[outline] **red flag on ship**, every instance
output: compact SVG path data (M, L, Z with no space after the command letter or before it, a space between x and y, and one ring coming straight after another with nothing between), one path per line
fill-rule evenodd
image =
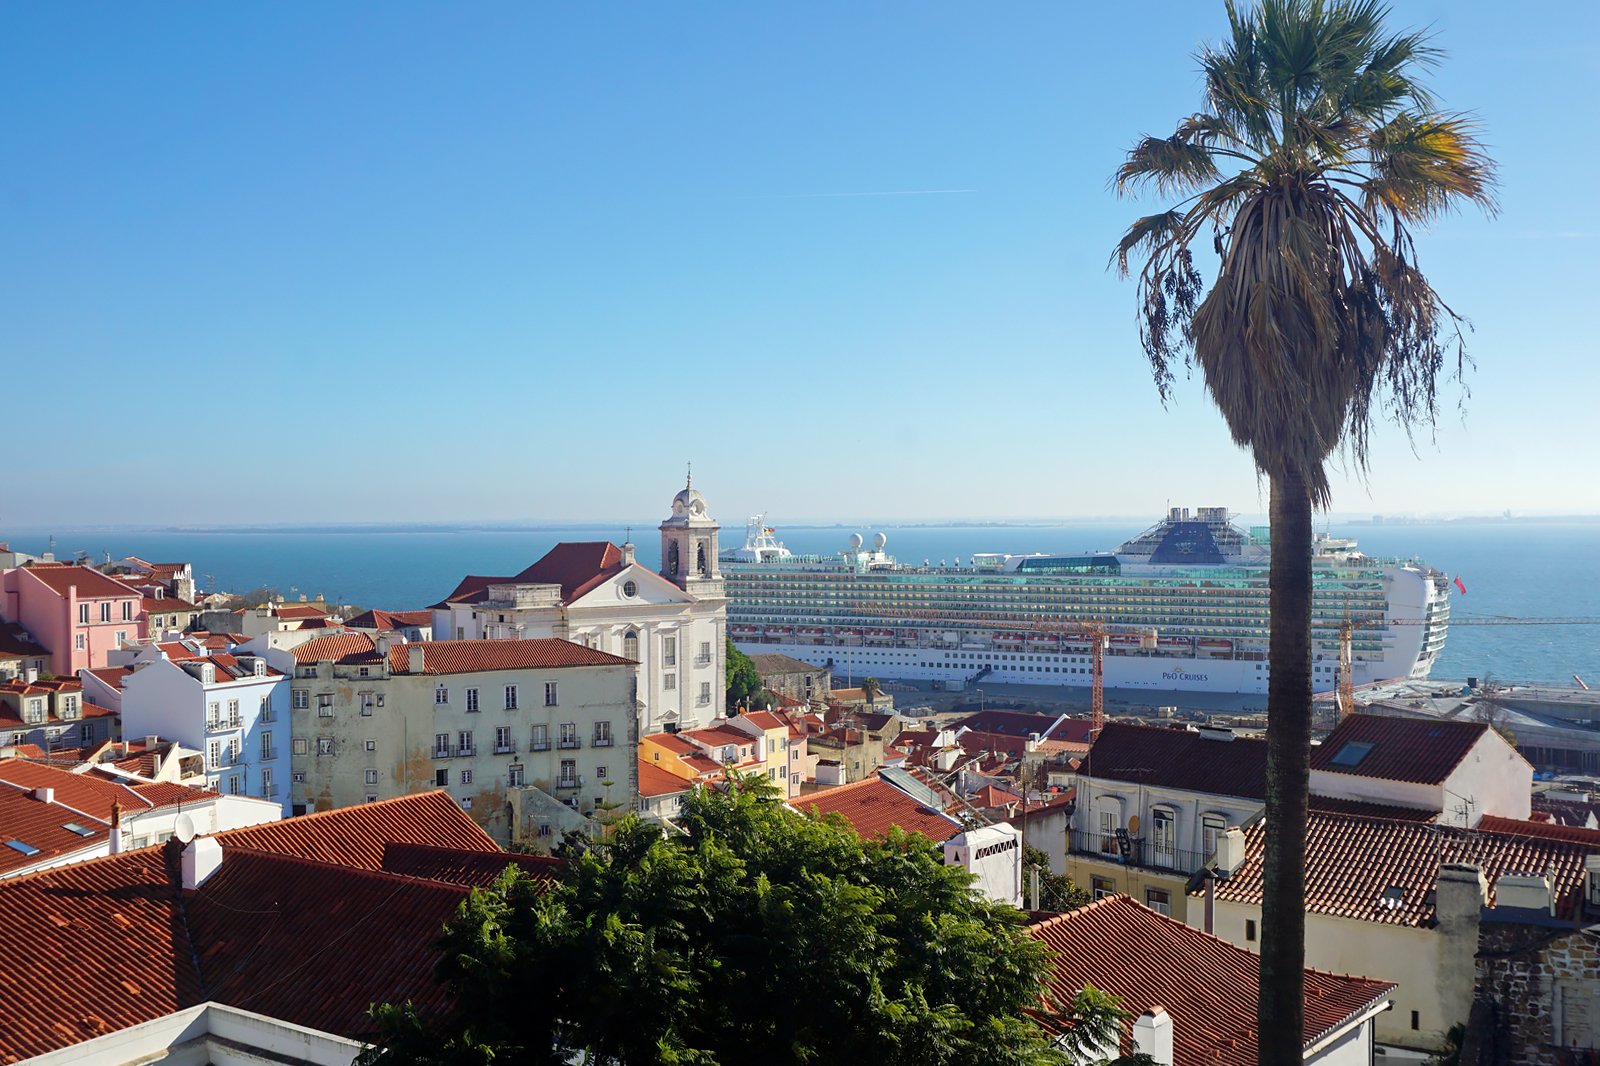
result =
M1454 584L1461 594L1465 595L1467 591L1465 586L1461 578L1458 575L1454 580Z

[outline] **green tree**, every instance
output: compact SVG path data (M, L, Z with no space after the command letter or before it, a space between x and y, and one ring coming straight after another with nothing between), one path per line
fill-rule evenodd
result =
M752 659L737 648L731 638L726 638L725 670L726 684L726 705L729 713L742 708L754 708L768 701L770 697Z
M1438 376L1466 362L1460 321L1419 270L1411 230L1466 202L1493 211L1493 168L1469 119L1440 111L1418 76L1440 56L1425 34L1388 32L1386 9L1374 0L1262 0L1243 9L1228 0L1228 38L1197 55L1206 88L1203 109L1181 121L1172 137L1144 137L1129 151L1114 180L1123 194L1147 188L1179 198L1173 207L1135 220L1112 254L1119 273L1128 274L1130 257L1144 261L1138 277L1141 340L1164 400L1177 370L1197 367L1236 444L1248 448L1270 487L1271 539L1267 831L1259 1005L1262 1063L1300 1062L1304 947L1304 849L1311 715L1312 514L1330 501L1326 461L1342 446L1359 472L1366 469L1373 414L1385 411L1409 432L1436 419ZM1192 250L1205 239L1217 255L1216 280L1207 293Z
M491 890L474 892L444 931L439 975L455 991L456 1014L431 1024L403 1005L376 1010L383 1043L363 1057L366 1065L495 1063L696 1064L871 1062L889 1066L1068 1063L1036 1022L1040 1004L1047 1001L1047 950L1022 931L1020 911L979 897L960 868L947 867L926 839L892 830L883 840L863 841L836 816L820 820L789 811L765 782L731 774L726 791L699 789L687 799L679 837L629 816L606 839L572 852L562 883L543 887L511 869ZM1058 1013L1084 1034L1116 1034L1125 1015L1104 995Z
M1051 869L1049 859L1045 852L1031 845L1024 845L1024 892L1032 893L1033 879L1037 870L1039 892L1038 909L1049 911L1068 911L1084 905L1092 901L1090 894L1066 875L1054 873Z
M881 682L875 677L870 676L863 679L860 687L869 707L873 705L877 697L882 691Z

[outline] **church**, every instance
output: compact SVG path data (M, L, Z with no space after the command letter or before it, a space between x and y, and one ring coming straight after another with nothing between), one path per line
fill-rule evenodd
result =
M718 526L691 477L672 501L670 516L660 524L662 571L654 572L636 562L633 543L562 542L519 574L507 577L466 576L447 598L432 607L435 639L520 639L558 637L638 661L638 724L640 733L703 727L722 715L725 704L726 596L718 562Z

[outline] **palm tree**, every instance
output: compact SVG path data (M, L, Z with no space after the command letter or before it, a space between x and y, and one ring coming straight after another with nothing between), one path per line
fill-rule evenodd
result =
M1229 37L1198 55L1205 86L1204 109L1182 120L1171 138L1144 137L1129 151L1114 180L1123 195L1149 187L1178 201L1169 209L1137 219L1118 243L1112 261L1124 277L1137 258L1140 338L1164 402L1178 369L1198 369L1236 444L1248 448L1270 487L1271 556L1267 822L1259 1011L1261 1062L1299 1063L1303 1052L1304 860L1311 713L1312 513L1331 499L1325 462L1342 446L1357 471L1366 470L1373 415L1384 411L1410 433L1437 418L1439 378L1465 368L1462 320L1439 297L1417 265L1411 230L1466 202L1494 212L1494 169L1469 118L1441 111L1418 77L1440 57L1425 34L1386 31L1387 9L1373 0L1262 0L1243 9L1228 0ZM1207 292L1193 247L1206 236L1216 259L1216 278Z
M877 678L869 676L862 681L861 688L864 696L869 707L875 704L875 700L882 690L881 685Z

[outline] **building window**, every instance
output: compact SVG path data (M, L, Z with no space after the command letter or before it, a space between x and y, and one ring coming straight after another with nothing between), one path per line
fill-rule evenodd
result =
M576 761L571 759L563 759L560 763L559 777L556 788L576 788L578 784L576 772Z
M514 752L514 742L512 738L512 728L508 726L496 727L495 738L495 754L504 754Z
M544 686L544 706L549 707L558 706L558 686L556 682L546 682Z
M435 738L434 757L439 758L448 757L450 752L449 748L450 738L448 733L438 733Z
M666 691L674 691L676 688L676 677L675 673L665 673L663 679L663 689Z
M272 708L269 695L263 695L259 698L258 711L258 721L263 722L269 722L273 720Z
M579 746L576 724L568 722L560 724L558 746L563 749L575 748Z
M1117 827L1118 812L1111 810L1102 810L1099 815L1100 825L1100 835L1099 850L1106 854L1115 854L1118 850L1115 834Z
M459 781L461 785L468 785L472 784L473 778L473 771L469 769L462 769L459 774Z
M1410 1028L1415 1031L1420 1029L1420 1022L1419 1011L1413 1009L1410 1013Z
M239 795L241 792L241 776L237 774L233 774L228 777L227 791L230 795Z
M360 666L358 669L358 676L363 678L370 677L370 668L366 666Z
M378 771L374 768L365 769L364 775L366 784L375 786L378 782Z
M292 707L295 709L307 709L309 706L309 691L304 689L292 689Z
M548 751L550 747L547 725L542 724L535 724L532 729L532 751Z
M270 768L263 768L261 774L261 784L260 793L262 798L270 799L275 798L276 792L274 781L273 770Z
M125 631L118 630L114 636L119 647L126 641L127 635Z
M359 698L361 716L372 716L374 712L375 700L373 693L360 693Z
M1171 808L1155 807L1152 811L1152 821L1151 834L1152 838L1153 860L1157 866L1172 868L1177 864L1176 848L1175 813Z
M297 670L296 676L303 679L308 678L317 678L317 667L314 665L300 665Z
M236 727L242 723L241 714L240 701L236 699L230 699L227 704L229 725Z
M86 635L82 633L78 633L75 637L75 648L79 651L86 651Z
M472 809L473 801L471 797L463 797L459 799L459 804L464 811L469 811Z
M435 697L435 705L444 705L448 704L448 691L447 687L443 685L436 686Z
M465 689L465 695L466 709L467 713L479 713L479 692L477 688L473 687Z
M306 756L309 752L309 744L307 739L303 737L296 737L292 739L292 754L298 756Z
M366 752L376 752L376 740L373 738L366 738L364 741L364 747Z
M324 693L317 696L318 704L319 717L333 717L333 694Z
M622 591L625 597L634 597L637 593L637 586L634 581L629 580L623 583Z
M611 731L611 723L607 721L595 722L593 740L593 747L608 747L612 744Z
M524 769L522 765L513 763L508 770L508 787L522 787L524 782Z
M607 766L596 766L596 775L597 779L603 779L607 778Z
M436 770L435 775L435 781L436 787L448 787L449 773L448 768L441 768Z
M79 603L79 624L88 624L90 621L90 606L86 603Z
M548 837L552 835L552 826L548 823L540 823L536 834L541 837Z
M472 730L462 730L457 734L459 755L468 756L475 754L475 750L473 734Z
M1201 823L1202 843L1202 860L1209 861L1216 853L1219 838L1226 832L1227 820L1225 816L1218 814L1207 814L1202 816Z
M123 601L121 607L121 618L124 622L133 620L133 606L131 601Z
M676 637L663 637L663 665L668 666L675 666L676 662Z
M702 682L700 686L700 690L697 703L702 706L707 705L711 702L711 682Z
M1147 888L1146 893L1146 903L1149 908L1167 916L1171 917L1171 895L1168 890Z
M704 666L709 665L711 661L711 643L706 641L702 641L699 647L699 653L697 657L697 665Z
M111 603L107 601L100 602L100 621L103 623L108 623L112 621L112 616Z
M269 729L260 733L260 758L263 760L272 760L277 756L272 742L273 738L272 733Z
M518 707L518 694L516 685L506 685L504 692L504 706L505 710L516 710Z
M306 771L292 771L291 775L292 783L299 784L304 784L307 779Z
M317 740L317 750L318 756L332 756L334 753L334 742L332 737L319 737Z
M92 723L85 722L79 728L79 736L81 744L88 744L94 742L94 728Z
M208 769L214 770L219 768L222 764L222 743L218 740L213 740L208 743L208 759L207 763Z
M1245 919L1245 940L1248 942L1255 942L1257 938L1257 928L1255 919Z

